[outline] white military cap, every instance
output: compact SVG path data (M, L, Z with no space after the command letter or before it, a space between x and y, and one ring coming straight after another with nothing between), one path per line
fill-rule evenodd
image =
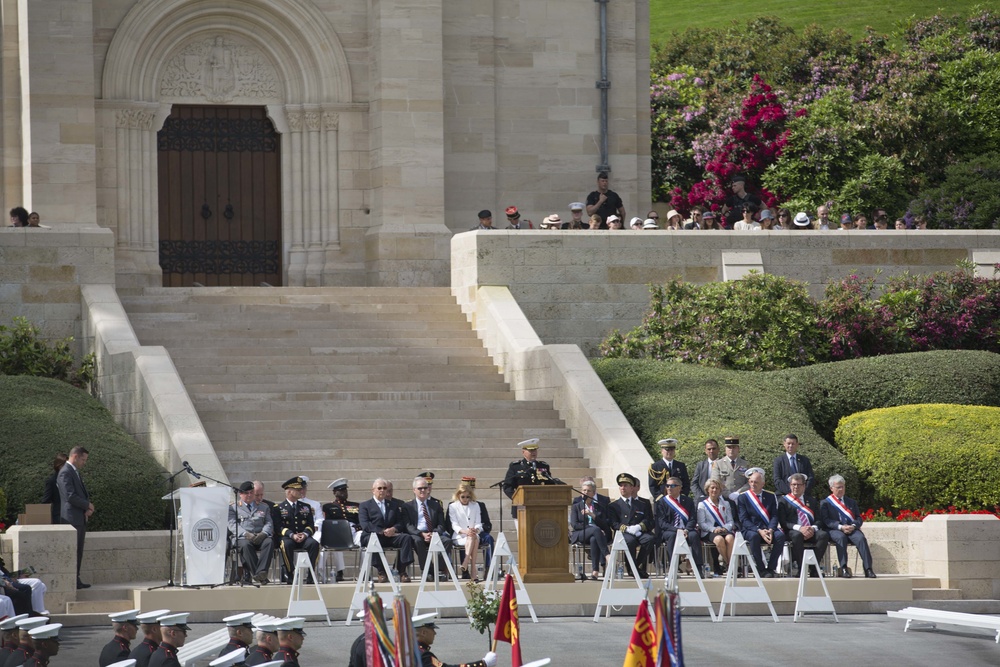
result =
M301 617L284 618L278 623L277 627L279 631L295 631L305 636L306 634L303 629L304 627L305 618Z
M237 664L241 664L245 661L247 654L245 649L238 648L216 659L209 663L210 667L231 667Z
M223 621L228 627L234 627L243 626L252 627L252 621L254 614L252 611L229 616L224 618Z
M754 473L759 473L766 478L766 474L764 469L757 467L753 467L746 470L745 475L747 478Z
M328 485L328 489L334 490L340 487L348 487L348 480L345 478L338 478L332 482Z
M532 451L537 449L539 444L540 440L539 438L532 438L518 443L518 445L521 449L526 450Z
M170 613L170 609L159 609L138 614L136 618L139 623L144 624L157 624L158 619Z
M18 621L29 618L29 614L20 614L0 621L0 631L8 631L16 629Z
M304 475L300 475L300 479L301 479L303 484L308 484L310 480L310 478L309 477Z
M120 661L111 664L107 667L135 667L137 661L134 659L128 659Z
M175 613L159 617L157 620L162 627L176 627L185 630L190 630L186 623L190 613Z
M111 621L116 623L129 622L134 625L137 624L137 616L140 610L138 608L126 611L112 613L108 615Z
M254 626L255 630L267 633L276 633L278 628L277 626L281 619L262 620Z
M46 617L33 617L29 618L23 618L15 622L18 629L27 631L49 623L49 619Z
M35 627L28 632L33 640L58 638L60 629L63 627L62 624L56 623L52 624L47 624Z

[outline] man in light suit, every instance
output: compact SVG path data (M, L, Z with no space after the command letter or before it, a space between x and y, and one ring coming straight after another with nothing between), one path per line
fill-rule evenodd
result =
M244 577L247 581L251 578L263 584L268 584L267 574L274 546L274 529L270 509L267 505L255 501L253 481L245 481L239 488L239 502L229 506L228 528L239 550L244 567Z
M372 493L373 497L362 502L359 507L359 520L362 531L362 546L367 547L371 535L375 534L383 548L398 548L398 554L396 567L401 583L407 583L411 581L406 571L407 567L413 562L413 541L406 529L407 512L403 503L394 501L390 489L391 483L382 477L373 482ZM384 583L388 581L381 559L373 559L373 563L378 571L378 583Z
M807 477L805 496L810 496L815 483L815 477L810 460L803 455L797 454L799 447L799 442L796 434L789 434L782 440L785 453L780 455L773 460L773 472L775 489L778 495L785 495L789 493L788 478L795 473L801 473Z
M839 474L830 477L828 481L832 494L820 503L820 522L829 532L830 540L835 543L838 559L840 576L849 578L853 575L847 565L847 546L849 541L855 545L861 558L866 578L876 578L872 565L872 555L866 538L860 529L863 523L860 509L855 501L845 496L845 479Z
M419 476L413 479L414 500L406 503L407 518L406 523L406 531L411 537L422 571L425 564L431 540L434 533L438 534L446 550L450 550L452 541L448 529L449 524L442 503L431 495L432 486L426 476ZM447 569L441 557L439 557L439 573L447 573Z
M764 578L771 578L776 576L777 563L782 553L786 538L779 526L777 498L774 494L764 490L764 471L759 468L752 468L746 472L750 488L739 496L738 504L740 528L748 544L758 571ZM764 544L772 546L766 569L762 555L762 548Z
M709 480L715 463L719 457L720 450L718 442L714 439L708 439L705 444L706 459L700 460L696 466L691 482L693 497L696 505L708 495L704 489L704 484Z
M89 455L88 450L81 446L75 446L70 452L67 463L60 469L57 479L57 483L62 501L61 518L63 522L71 525L77 530L77 589L89 588L91 586L82 582L80 576L87 522L95 510L79 472L87 462Z

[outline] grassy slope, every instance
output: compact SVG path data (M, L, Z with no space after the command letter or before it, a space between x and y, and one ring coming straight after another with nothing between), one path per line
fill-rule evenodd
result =
M762 0L736 3L722 0L704 0L694 3L678 0L650 0L651 38L654 43L668 39L672 31L682 32L689 27L715 27L728 25L733 20L743 21L758 16L767 15L778 16L787 24L798 29L814 22L825 28L841 27L856 37L863 35L866 27L870 26L883 33L890 33L898 22L914 16L921 17L931 16L943 7L946 13L965 13L978 4L994 10L1000 9L1000 0L882 0L878 3L867 0L829 0L822 2L815 0Z

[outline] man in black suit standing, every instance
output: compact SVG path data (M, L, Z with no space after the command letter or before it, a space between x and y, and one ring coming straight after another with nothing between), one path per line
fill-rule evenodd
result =
M91 586L82 582L80 576L87 522L95 510L80 474L80 470L87 462L89 455L88 450L81 446L75 446L71 450L66 464L60 469L57 479L57 483L62 501L61 519L64 523L72 525L77 530L77 589L89 588Z
M675 459L677 440L672 437L658 442L661 448L662 459L654 462L649 466L648 479L651 497L656 500L668 478L673 476L679 478L682 482L682 495L690 495L690 480L688 472L684 463Z
M367 547L371 535L375 534L383 548L397 548L398 552L396 567L400 581L407 584L411 581L406 571L407 567L413 562L413 541L406 529L407 513L403 504L395 502L389 492L390 482L382 477L373 482L371 498L362 502L359 507L359 520L362 531L362 546ZM380 559L372 561L378 571L378 583L384 583L389 580Z
M778 495L785 495L789 493L788 478L795 473L800 473L805 475L807 479L805 495L811 495L815 482L815 478L811 462L806 456L797 454L800 445L797 436L793 434L789 434L782 440L785 453L775 458L773 462L773 472L775 489Z
M699 461L696 467L691 483L693 494L692 498L696 505L707 496L704 486L711 476L712 469L715 462L719 457L720 449L717 440L713 439L708 439L705 444L706 459Z
M785 535L790 548L791 558L797 569L801 570L804 551L807 547L813 549L818 561L822 562L828 545L829 535L820 525L820 512L819 503L812 497L805 494L806 476L802 473L793 473L789 479L790 492L780 499L778 505L779 523Z
M681 480L676 477L669 477L664 486L665 492L656 503L655 512L660 538L666 546L667 560L671 559L678 531L682 532L692 552L696 567L700 569L702 565L702 553L696 506L690 498L681 494Z
M414 500L405 503L407 512L406 531L411 537L419 562L419 567L423 570L433 534L437 532L446 550L451 548L451 539L447 529L448 525L444 509L440 501L431 496L432 485L426 476L419 476L413 479ZM439 559L439 572L447 572L443 559Z
M617 477L621 497L610 505L611 526L615 531L623 533L625 542L636 565L636 577L647 579L646 565L656 541L654 533L655 522L651 502L638 496L639 480L630 474L621 472Z

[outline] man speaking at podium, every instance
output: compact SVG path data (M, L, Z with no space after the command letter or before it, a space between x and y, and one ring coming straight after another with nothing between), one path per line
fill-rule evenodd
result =
M522 459L510 463L502 487L504 494L511 499L518 487L525 485L557 484L561 482L552 476L549 464L543 461L538 460L538 438L534 438L518 443L522 450ZM512 517L517 518L517 512L513 505L511 511Z

